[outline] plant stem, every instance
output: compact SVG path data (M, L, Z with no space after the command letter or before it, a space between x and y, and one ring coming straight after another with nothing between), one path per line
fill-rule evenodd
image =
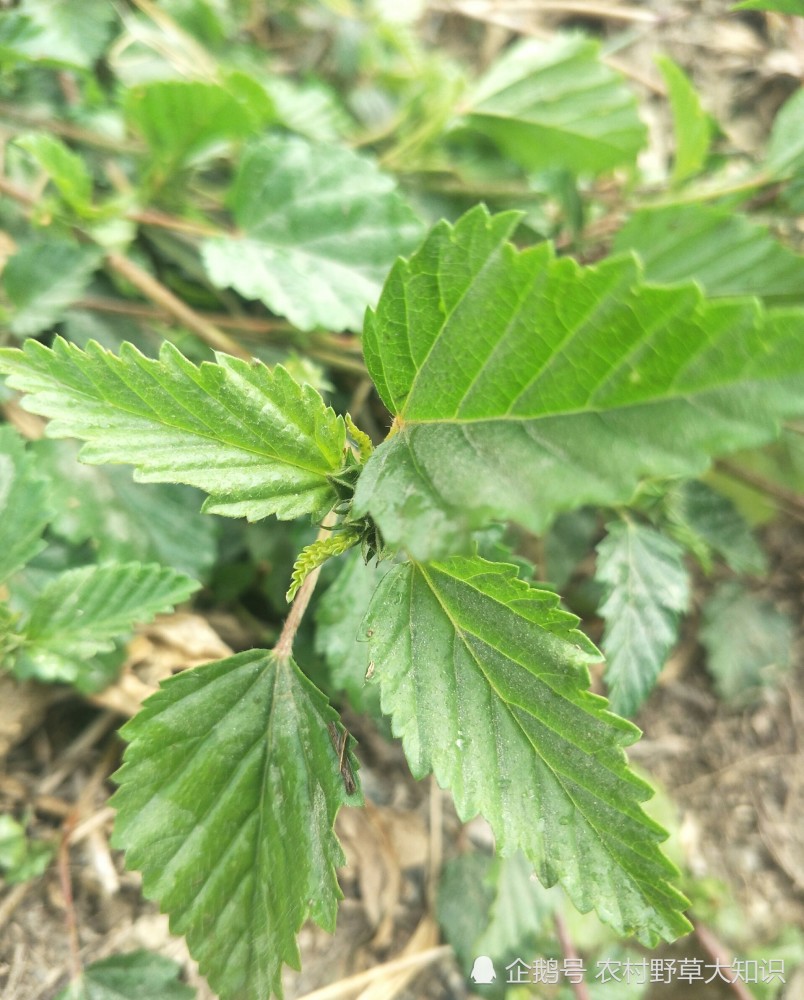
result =
M131 260L115 252L106 255L106 264L131 283L151 301L160 306L174 318L194 332L200 339L213 348L247 360L251 357L237 342L192 309L159 281Z
M798 519L804 518L804 500L798 492L776 483L752 471L743 468L727 460L721 460L715 463L715 469L740 482L768 496L777 502L785 512Z
M719 964L725 974L733 974L726 949L710 930L704 925L693 919L694 932L704 950ZM727 982L735 995L741 1000L753 1000L753 995L741 980L735 978Z
M578 964L579 956L570 935L566 922L559 912L555 912L554 917L554 923L559 943L565 960L570 959ZM582 980L570 984L577 1000L590 1000L590 996L586 982Z
M16 121L29 128L48 132L82 144L115 152L146 153L146 146L139 142L101 135L63 121L42 118L25 112L15 105L0 101L0 116Z
M309 573L300 587L292 603L291 608L274 649L275 656L281 661L286 662L290 659L294 640L316 585L322 566L318 566ZM331 511L324 519L317 536L317 541L328 537L336 519L336 515Z
M70 838L77 818L74 811L65 820L60 840L58 852L58 867L60 882L64 903L70 955L71 975L72 979L77 982L81 978L83 971L80 955L80 947L70 873L70 860L69 856Z

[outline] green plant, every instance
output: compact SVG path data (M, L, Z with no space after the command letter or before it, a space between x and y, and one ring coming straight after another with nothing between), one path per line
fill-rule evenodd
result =
M43 560L44 534L54 516L51 495L52 484L37 457L10 427L0 427L0 514L3 520L3 536L8 542L0 559L0 584L8 585L8 599L0 601L0 665L19 678L68 683L86 693L104 688L117 675L122 661L122 641L135 623L144 622L188 599L200 585L181 572L157 564L119 561L112 564L65 565L55 547Z
M337 141L356 127L332 89L261 70L256 47L212 56L238 18L209 5L168 5L188 31L173 36L175 63L199 65L198 80L137 78L138 64L118 48L111 96L93 71L115 30L105 4L88 36L52 37L41 0L25 14L2 15L0 36L23 94L65 61L84 87L83 157L47 132L22 136L11 146L9 190L23 209L10 219L21 244L2 274L10 337L25 344L0 350L0 369L56 437L84 440L83 462L131 464L157 510L188 523L172 483L205 491L204 512L250 521L308 519L321 527L283 579L294 604L275 643L182 673L164 684L122 732L129 745L118 779L116 840L224 1000L281 994L281 965L299 963L295 934L308 917L332 930L340 893L334 871L344 860L332 827L340 806L361 804L358 759L330 699L294 657L294 643L322 564L339 559L342 567L318 606L318 641L338 690L389 718L417 778L431 773L453 794L460 817L487 816L500 850L625 935L650 945L689 930L673 864L660 852L663 830L640 806L652 789L629 768L624 750L640 733L589 690L588 666L602 657L553 589L488 528L507 521L546 539L542 576L558 581L597 540L597 598L613 709L631 715L649 692L675 640L691 594L687 552L708 571L720 560L738 574L760 573L763 559L743 516L721 493L699 481L715 456L765 445L804 410L802 258L739 208L738 196L771 188L792 199L804 167L799 131L803 94L795 94L777 117L766 161L733 184L716 175L711 124L686 77L669 60L662 63L678 131L676 164L659 199L636 198L609 254L592 267L556 253L544 236L587 254L586 217L599 210L593 179L617 167L631 172L645 137L634 95L591 40L576 37L513 47L475 82L429 61L403 29L353 36L330 14L344 50L358 37L365 74L396 114L372 124L364 79L350 93L382 161L408 181L411 198L369 157ZM11 602L2 606L4 665L21 675L94 687L112 677L120 659L100 663L131 624L189 596L195 585L176 571L123 563L144 557L97 531L103 564L70 562L33 597L20 568L39 559L45 527L71 546L88 544L104 501L69 519L59 468L73 460L48 443L30 453L5 429L4 528L15 542L0 554ZM366 371L392 422L378 447L342 406L325 405L321 369L363 373L359 356L341 331L361 332ZM184 329L153 358L136 319L137 292ZM96 151L107 148L92 123L131 135L111 171ZM236 330L258 329L276 340L247 347L224 330L217 308ZM95 614L74 620L65 595L83 597L96 588ZM412 206L413 195L450 216L426 229ZM98 322L112 291L126 318ZM161 531L149 557L176 564ZM37 177L50 185L41 204L25 193ZM784 621L772 623L782 661L789 633ZM114 500L133 521L122 481L115 481ZM98 497L110 481L93 477L85 492ZM718 647L716 601L706 633ZM198 519L181 554L205 535ZM754 662L740 667L743 678L759 679ZM242 316L245 301L271 310ZM708 168L718 183L694 187Z
M197 368L167 344L156 361L125 345L118 358L91 342L84 351L60 339L50 349L34 341L0 355L11 386L28 391L27 407L50 418L51 433L85 439L84 460L134 463L142 480L181 481L208 491L205 509L230 516L338 517L325 531L333 553L367 539L367 553L402 557L380 581L362 627L382 701L418 778L431 771L451 790L464 820L481 811L490 821L502 854L520 849L546 885L559 881L581 911L593 907L620 932L650 943L685 932L684 900L667 882L674 870L657 849L663 832L638 807L650 790L628 770L622 750L639 732L589 692L586 665L600 656L553 594L518 578L515 566L448 552L471 544L471 532L493 518L512 518L540 531L559 510L584 502L627 503L644 475L699 473L712 453L761 443L775 435L778 419L799 412L804 368L797 314L741 301L708 302L692 287L662 288L643 284L632 258L617 258L590 269L552 257L544 246L518 252L506 241L517 218L474 210L452 227L439 223L411 259L396 264L364 331L368 368L396 421L385 444L368 454L363 435L283 370L222 356ZM214 987L225 996L280 990L281 961L296 962L295 933L308 916L332 928L338 892L334 869L343 861L331 827L339 805L359 798L344 788L328 728L338 717L291 657L294 633L316 577L307 574L277 645L198 668L166 683L122 733L130 744L119 778L117 842L194 950ZM647 556L658 575L647 595L661 595L678 554L659 536L661 548Z

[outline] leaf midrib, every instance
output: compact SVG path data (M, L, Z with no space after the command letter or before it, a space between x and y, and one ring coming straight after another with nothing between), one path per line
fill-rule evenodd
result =
M597 838L604 852L611 857L617 868L625 872L630 881L637 885L650 884L650 880L641 878L627 868L614 853L603 836L599 827L587 814L564 783L574 780L570 776L561 774L540 752L530 739L516 715L511 709L512 704L501 693L481 664L471 647L463 638L463 632L441 599L436 588L427 573L424 564L412 562L414 570L421 573L436 600L455 631L456 636L460 637L467 652L521 733L524 740L551 773L577 811L584 819ZM655 859L649 857L637 849L634 844L616 835L616 831L612 831L609 840L615 840L647 861L655 863ZM511 659L509 654L490 643L480 635L475 637L507 658ZM483 595L510 612L510 607L484 591ZM540 723L560 736L562 735L540 719ZM593 797L595 792L583 785L579 785ZM610 807L611 803L597 795L598 800ZM466 585L472 587L466 580L460 580ZM529 711L523 706L516 706L525 711ZM645 897L650 898L650 893L644 892ZM524 664L518 663L524 669L528 669Z
M567 125L548 124L541 121L512 116L486 110L480 111L475 110L471 112L472 117L487 118L505 124L513 122L519 122L529 127L539 129L545 132L553 132L559 135L567 135L577 140L597 145L618 154L622 153L622 146L618 145L602 136L595 135L594 133L582 132ZM632 129L626 130L626 135L635 130L636 125ZM623 133L612 133L618 135Z
M94 395L73 385L66 386L49 371L42 372L37 368L34 372L40 383L43 377L48 383L45 388L24 389L35 400L42 395L54 391L62 399L78 398L139 420L143 420L166 433L176 431L248 454L317 475L326 482L326 476L338 470L330 467L326 471L280 457L276 450L272 453L242 444L215 432L209 427L204 431L184 426L159 417L143 397L140 391L110 367L105 354L99 356L106 364L106 368L112 376L140 399L149 412L145 414L99 393ZM139 369L147 375L155 389L168 395L178 407L192 417L199 418L182 400L176 397L173 386L158 382L147 369ZM214 396L204 387L192 380L205 396L222 406L235 423L248 428L221 396ZM74 415L58 413L49 419L71 425L75 422ZM102 442L106 434L102 431L89 437L75 435L88 442ZM10 353L14 362L19 352L15 349L0 350L0 363L5 353ZM27 379L28 372L24 371L16 374L12 372L9 379ZM68 364L75 371L75 359L68 355ZM147 460L130 463L137 467L145 467ZM126 365L126 360L113 355L114 359ZM31 360L26 354L24 363L27 368ZM89 377L87 372L81 367L80 374ZM200 375L200 369L193 366L195 371ZM57 357L58 362L64 362L63 358ZM80 352L86 357L86 352Z
M783 379L778 375L769 374L765 377L756 375L744 381L733 380L686 393L674 393L622 403L607 408L596 406L576 407L531 415L497 414L489 416L467 417L447 417L433 418L403 417L403 427L414 428L418 426L460 425L494 423L526 424L554 418L562 418L586 415L596 415L603 416L642 407L684 402L694 405L703 397L724 391L732 391L762 381L779 383ZM800 373L792 372L787 378L800 377Z

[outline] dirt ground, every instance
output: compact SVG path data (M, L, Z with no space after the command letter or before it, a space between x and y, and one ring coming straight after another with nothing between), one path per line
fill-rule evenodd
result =
M800 635L796 668L778 688L767 689L755 705L728 709L714 695L703 668L701 649L691 638L683 642L638 720L646 735L630 756L660 783L677 807L685 866L693 875L725 884L739 913L741 938L765 943L786 926L804 928L804 761L800 735L804 730L804 639ZM129 672L96 704L90 705L67 692L16 684L0 676L0 813L31 814L31 832L62 843L63 872L69 872L83 962L146 947L181 961L201 1000L213 997L196 973L182 941L169 937L166 919L141 898L138 875L123 872L118 854L108 847L113 815L105 803L122 748L114 732L148 690L173 670L227 654L225 621L176 616L142 632L132 644ZM287 995L293 999L382 963L390 963L378 985L316 997L466 998L466 975L440 941L430 907L442 860L455 854L467 837L484 838L483 824L462 830L447 796L430 783L416 783L409 777L400 749L385 742L360 719L347 720L358 739L367 809L342 811L336 826L350 864L341 875L345 896L335 937L305 927L300 938L304 972L287 976ZM727 3L656 0L643 4L596 2L543 4L470 0L432 4L427 31L446 41L464 36L467 21L481 26L489 54L509 40L512 31L542 35L571 24L608 37L628 31L616 58L646 94L652 141L646 164L667 157L669 129L653 55L665 51L689 72L732 145L750 155L761 148L777 108L799 86L804 75L804 20L757 14L730 16ZM21 886L0 887L0 997L4 1000L51 1000L70 978L70 924L65 915L65 881L54 863L43 878ZM798 622L804 621L804 521L786 517L764 532L772 564L768 594ZM701 935L678 945L674 953L712 955ZM736 994L686 986L683 995L714 1000ZM787 1000L804 998L804 978L787 985Z

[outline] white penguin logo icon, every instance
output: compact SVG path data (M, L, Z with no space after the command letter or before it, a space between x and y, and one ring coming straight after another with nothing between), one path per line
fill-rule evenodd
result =
M481 955L476 957L471 973L471 978L474 983L479 984L491 984L496 978L496 973L492 961L490 957Z

